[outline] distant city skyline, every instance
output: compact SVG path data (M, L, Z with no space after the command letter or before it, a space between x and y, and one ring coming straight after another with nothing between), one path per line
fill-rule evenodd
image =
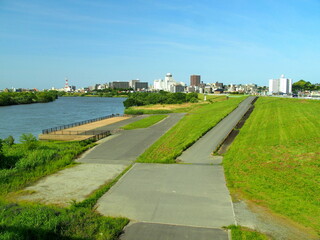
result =
M2 0L0 5L0 88L29 88L48 89L52 87L59 88L64 87L64 80L67 76L71 84L79 88L101 83L139 79L150 84L156 79L162 78L168 72L174 74L176 81L189 84L190 75L201 75L201 80L205 83L222 82L226 84L234 83L238 84L255 83L261 86L268 86L268 80L284 74L295 82L303 79L312 83L319 83L320 79L317 65L320 59L319 33L320 17L320 2L316 0L286 0L280 1L270 0L252 1L248 0L242 1L232 0L225 2L221 1L161 0L149 1L145 0L113 2L98 0L93 1L85 0L48 1L32 0L28 1L18 0Z

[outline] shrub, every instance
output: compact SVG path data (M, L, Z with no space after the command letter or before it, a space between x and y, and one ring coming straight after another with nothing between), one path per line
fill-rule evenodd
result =
M29 150L35 149L38 145L38 141L35 136L30 133L25 133L20 136L20 142Z
M11 136L9 136L5 139L3 140L5 141L3 141L6 145L11 146L14 144L15 139L10 135Z

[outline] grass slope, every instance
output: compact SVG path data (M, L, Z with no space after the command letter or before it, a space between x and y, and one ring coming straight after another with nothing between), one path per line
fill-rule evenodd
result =
M238 106L238 105L245 97L239 98L230 98L229 100L207 104L200 105L196 108L194 108L183 117L178 123L159 139L137 159L138 162L159 163L174 163L176 158L186 149L202 136L222 119Z
M7 201L11 198L13 192L23 188L27 185L32 183L42 177L50 174L64 168L72 163L76 156L95 144L88 142L42 142L30 140L22 144L16 144L12 145L4 144L1 150L0 165L0 239L13 239L17 240L21 239L103 239L110 240L117 239L123 228L127 224L129 220L125 218L119 218L103 217L94 211L94 206L97 201L129 168L129 167L119 176L111 182L107 183L82 202L73 204L70 208L61 208L45 206L38 204L19 204Z
M243 127L224 158L224 166L228 185L233 193L249 199L268 207L277 213L284 215L305 226L313 228L319 235L320 231L320 147L320 102L312 100L286 99L279 98L259 98L255 105L255 109Z
M39 239L93 239L116 240L121 233L124 226L128 223L128 219L122 218L118 218L104 217L93 211L85 208L71 209L56 208L34 204L25 205L11 204L0 202L0 239L6 239L10 240Z
M44 142L36 141L23 144L15 144L11 146L4 145L2 149L4 157L0 161L0 197L12 191L16 191L37 180L42 177L60 170L73 163L74 158L86 150L94 145L86 142Z
M169 115L153 115L135 122L134 122L122 127L121 128L125 130L131 130L139 128L146 128L153 125L158 122L162 120L168 116Z

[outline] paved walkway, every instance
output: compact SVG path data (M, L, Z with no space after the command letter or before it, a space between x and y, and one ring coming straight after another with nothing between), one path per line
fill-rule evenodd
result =
M84 200L91 193L107 182L113 179L117 176L157 139L181 119L184 114L170 114L169 117L154 125L146 129L140 129L121 131L114 135L101 140L99 145L85 153L77 162L85 163L68 168L41 179L35 184L23 190L18 199L21 200L41 202L47 204L52 204L60 206L68 206L73 200L80 201ZM106 126L99 126L108 130L115 131L120 127L132 122L136 121L147 116L140 116L128 119Z
M85 157L78 160L78 162L87 163L122 164L130 164L160 137L173 126L182 118L184 114L178 113L176 114L169 114L169 117L154 125L148 128L144 128L124 131L122 131L106 139L106 141L98 145L94 150L89 152Z
M205 164L203 163L213 164L216 162L212 156L212 152L214 152L223 142L232 130L234 128L251 106L251 104L255 97L249 97L239 104L240 105L236 109L220 122L211 130L201 138L198 141L185 151L184 151L182 155L178 157L179 160L186 163L192 163Z
M221 227L236 224L230 195L226 185L223 168L220 164L222 157L213 157L211 154L223 141L250 107L254 97L249 97L234 111L179 157L181 161L189 164L144 164L136 163L130 171L119 180L117 184L98 201L96 210L104 215L117 216L124 216L140 224L128 226L121 238L125 240L138 239L160 240L165 239L228 239L228 233Z

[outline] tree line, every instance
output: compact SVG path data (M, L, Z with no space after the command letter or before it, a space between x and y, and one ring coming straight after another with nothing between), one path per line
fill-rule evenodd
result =
M303 80L299 80L299 81L292 84L292 91L294 92L303 91L307 91L320 90L320 85L318 84L313 84L307 81Z
M131 91L133 90L131 89L113 89L107 88L109 89L93 90L86 93L76 92L62 92L64 91L59 92L59 96L67 96L82 97L88 96L107 97L118 97L127 96L130 90Z
M53 101L58 98L58 92L56 91L45 91L41 92L1 92L0 95L0 106L16 105L21 104L42 103L50 102Z
M133 106L141 106L155 104L179 104L189 102L198 102L198 94L196 93L171 93L169 92L161 91L159 92L140 92L130 93L127 98L123 103L126 109L127 108Z

